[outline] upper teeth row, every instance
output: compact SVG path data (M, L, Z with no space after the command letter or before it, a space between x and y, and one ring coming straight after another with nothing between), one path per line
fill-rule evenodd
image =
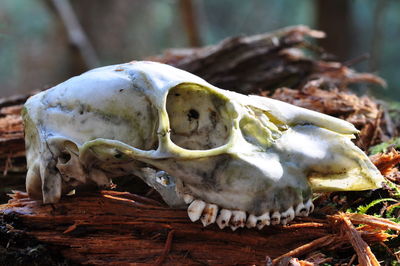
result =
M192 222L194 222L200 219L204 227L215 222L222 229L229 225L234 232L237 228L246 226L248 228L256 227L261 230L266 225L274 225L281 224L285 225L297 216L306 216L314 210L314 206L310 198L306 203L299 203L295 208L291 207L283 212L276 211L272 213L268 211L258 217L251 213L247 218L246 212L242 211L234 210L221 209L218 216L218 205L207 203L201 200L195 199L190 194L185 194L183 198L186 203L190 204L188 208L188 215Z

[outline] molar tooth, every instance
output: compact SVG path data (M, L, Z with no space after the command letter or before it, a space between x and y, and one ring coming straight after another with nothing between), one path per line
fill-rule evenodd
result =
M234 231L239 227L244 227L245 225L246 217L246 213L243 211L232 211L232 217L229 224L230 224L231 229Z
M269 212L270 211L266 212L260 216L257 217L257 223L256 225L259 230L260 230L266 225L270 225L270 217Z
M194 198L192 195L188 194L184 194L183 197L183 199L186 204L189 204L193 202Z
M286 211L281 214L281 222L284 226L285 225L289 222L293 220L295 216L295 213L293 207L291 207L286 210Z
M309 199L305 204L305 206L308 212L308 214L312 212L313 212L314 208L314 206L311 199Z
M297 205L296 210L295 212L296 216L307 216L308 214L307 208L305 206L302 202L301 203Z
M239 227L236 226L230 226L231 230L234 231Z
M286 211L288 214L291 222L295 217L295 212L293 208L294 207L291 207Z
M187 212L188 210L188 215L192 222L193 222L197 221L200 217L206 205L206 204L204 201L200 200L194 200L189 206Z
M221 229L226 228L224 227L228 226L230 220L232 215L232 211L225 209L221 209L220 213L216 221L216 222L220 228Z
M246 224L247 229L248 228L251 228L256 227L257 223L257 217L255 215L251 214L248 217Z
M203 211L203 214L201 218L201 222L202 222L204 227L215 222L218 211L218 206L214 204L207 204Z
M279 212L277 211L276 211L272 214L271 219L271 223L272 225L276 225L280 223L280 220L281 216Z
M283 212L282 214L281 212L280 222L282 225L286 225L288 221L288 218L285 212Z

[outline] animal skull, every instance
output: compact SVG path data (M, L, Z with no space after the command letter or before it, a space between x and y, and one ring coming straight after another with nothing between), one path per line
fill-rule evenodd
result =
M286 224L298 216L305 216L312 211L312 192L373 189L381 186L383 177L363 152L350 141L358 131L351 124L339 119L264 97L244 95L216 88L200 78L184 71L163 64L151 62L134 62L125 64L103 67L82 74L30 98L24 106L23 117L25 126L28 170L26 185L30 197L42 198L44 203L56 203L61 196L79 185L92 182L101 186L109 184L111 178L128 174L135 174L157 189L169 205L174 207L189 203L188 212L191 221L201 220L204 226L216 222L222 228L229 226L234 230L239 227L261 227L271 224Z

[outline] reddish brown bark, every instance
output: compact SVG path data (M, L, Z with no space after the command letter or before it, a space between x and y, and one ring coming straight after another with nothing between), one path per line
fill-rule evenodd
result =
M260 265L265 264L266 257L277 258L285 253L284 257L305 255L316 249L334 244L342 243L344 238L335 234L331 224L325 219L319 222L295 221L293 225L267 227L261 231L243 228L233 232L229 228L221 231L215 224L205 228L198 222L193 224L188 218L185 210L170 209L159 204L131 194L111 191L103 191L99 193L88 193L78 196L65 197L61 202L53 205L43 205L38 201L31 200L23 193L15 193L8 204L0 206L0 213L9 224L14 224L13 230L24 230L26 234L33 236L44 243L57 248L61 254L70 260L78 263L107 265L128 263L170 265L189 265L210 264L214 265L253 264ZM383 240L381 231L377 230L361 236L369 243ZM300 246L304 246L299 249L294 249ZM365 220L370 216L364 216ZM323 245L317 244L323 241Z

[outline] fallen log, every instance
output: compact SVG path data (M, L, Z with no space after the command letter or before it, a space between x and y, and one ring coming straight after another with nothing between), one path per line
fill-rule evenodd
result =
M18 103L8 102L11 104L1 107L0 105L0 170L4 176L7 175L8 171L17 172L23 172L27 170L25 166L26 162L22 159L19 158L24 158L25 154L25 146L23 138L23 127L22 120L20 114L22 105Z
M25 96L16 96L5 99L0 99L0 203L5 202L7 198L6 193L14 189L24 189L26 168L25 151L25 147L22 120L20 114L22 105L26 100L28 96L24 95Z
M100 195L96 194L88 194L77 197L67 197L57 205L43 205L20 194L6 205L0 206L0 211L5 214L4 219L11 223L18 219L18 225L13 228L24 231L46 244L56 245L64 256L75 262L85 264L105 264L134 262L148 264L154 264L164 255L166 265L187 264L262 264L267 256L276 257L292 249L298 245L306 243L327 234L328 229L326 224L305 226L301 228L295 227L270 227L260 232L253 230L242 229L234 232L228 229L222 231L214 225L204 229L200 223L193 223L188 219L186 211L172 209L129 198L129 193L118 193L110 191L102 191ZM169 233L172 240L168 255L164 253Z
M306 218L297 220L290 226L269 226L260 231L252 229L240 228L233 233L230 229L220 230L215 224L205 228L199 223L192 223L188 218L185 210L171 209L156 201L126 192L102 191L97 193L93 192L86 192L80 195L67 196L60 203L52 205L42 205L41 202L29 199L25 193L15 192L8 204L0 205L0 212L3 216L3 226L8 228L8 234L22 232L57 250L63 256L73 263L109 265L135 263L145 265L249 265L265 265L267 257L276 258L285 254L306 255L316 249L320 249L323 245L315 245L314 240L327 238L326 246L343 242L344 238L335 234L335 229L327 219ZM369 243L384 241L387 237L377 230L366 235L360 235ZM300 253L296 248L307 244L307 251L304 247ZM295 249L295 253L287 253ZM351 220L351 216L345 219Z
M282 87L288 87L296 89L302 88L309 80L322 79L328 88L347 88L349 84L360 83L367 83L387 86L384 80L370 73L358 73L342 63L324 61L322 51L306 39L309 38L322 38L326 35L320 31L316 31L304 26L294 26L285 28L274 32L251 36L245 36L229 38L218 44L201 48L185 49L167 49L162 56L149 57L150 60L162 62L190 72L201 77L217 87L246 94L257 94L265 90L272 90ZM315 55L307 57L306 53Z

